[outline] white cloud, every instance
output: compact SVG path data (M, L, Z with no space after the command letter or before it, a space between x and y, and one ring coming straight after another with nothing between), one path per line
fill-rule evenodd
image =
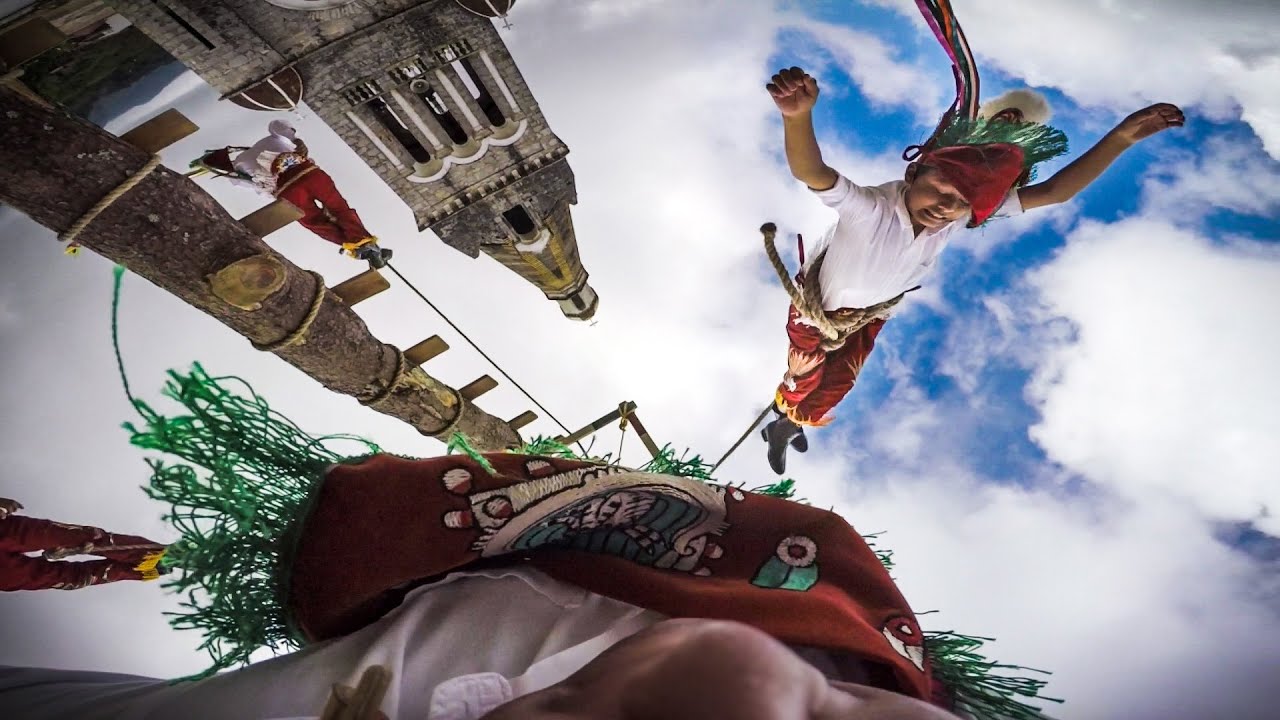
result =
M1144 211L1154 216L1182 221L1196 221L1218 208L1263 217L1280 212L1280 163L1261 152L1255 141L1216 135L1210 137L1192 153L1180 154L1169 158L1153 169L1143 186Z
M1043 420L1030 431L1052 459L1091 479L1136 498L1157 490L1185 498L1214 518L1256 521L1263 530L1280 535L1280 490L1275 483L1275 468L1280 466L1280 381L1273 370L1280 364L1280 337L1273 332L1275 307L1280 307L1280 252L1273 247L1216 246L1200 236L1148 218L1106 225L1086 222L1072 235L1062 255L1030 277L1052 316L1066 317L1076 326L1077 336L1048 350L1031 393L1042 409Z
M1152 102L1171 102L1192 107L1216 121L1239 117L1253 128L1273 157L1280 157L1280 70L1280 8L1268 0L1226 0L1212 3L1195 0L1052 0L1030 3L1011 3L1004 0L970 0L956 10L980 67L997 68L1032 85L1059 88L1080 105L1102 107L1117 118ZM873 0L901 11L915 26L915 32L929 33L911 0Z
M826 64L819 50L829 53L837 68L854 80L861 92L881 109L909 108L914 112L921 125L932 129L942 108L950 104L950 78L934 72L930 64L907 59L891 45L873 34L796 15L792 17L790 24L792 28L809 34L816 42L814 47L796 49L802 55L809 56L810 62ZM842 87L836 84L830 94L839 94ZM814 75L822 82L821 74Z

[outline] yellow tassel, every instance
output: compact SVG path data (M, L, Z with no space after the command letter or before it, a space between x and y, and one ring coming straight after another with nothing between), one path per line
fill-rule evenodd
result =
M80 251L80 246L73 242L67 246L64 250L65 255L73 257L78 255Z
M156 552L146 554L138 565L132 569L142 574L142 580L147 581L155 580L159 578L158 566L161 559L165 556L166 550L163 549Z
M359 248L364 246L364 245L377 242L377 237L371 236L354 243L343 243L342 246L343 250L351 257L355 257Z

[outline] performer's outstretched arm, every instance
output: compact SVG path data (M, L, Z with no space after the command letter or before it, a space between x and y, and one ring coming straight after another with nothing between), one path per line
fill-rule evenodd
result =
M766 87L783 116L785 148L789 166L794 177L800 180L813 190L818 191L828 190L835 186L838 176L836 171L824 163L813 126L812 111L817 99L819 90L815 79L798 67L781 70Z
M1128 116L1088 151L1047 180L1019 190L1019 200L1024 210L1065 202L1069 200L1099 177L1117 157L1134 144L1165 129L1182 126L1184 122L1183 112L1173 104L1162 103L1147 107Z

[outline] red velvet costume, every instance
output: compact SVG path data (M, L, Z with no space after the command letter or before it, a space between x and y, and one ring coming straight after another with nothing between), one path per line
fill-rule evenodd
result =
M11 515L0 519L0 591L56 589L74 589L123 580L151 580L157 577L156 565L164 549L163 545L143 537L110 533L97 527L65 524L43 519ZM60 554L95 555L104 559L78 562L50 560L25 553L51 551Z
M308 159L278 175L276 195L296 206L304 213L298 222L320 237L340 246L353 246L371 238L371 234L364 226L358 215L337 189L331 176Z

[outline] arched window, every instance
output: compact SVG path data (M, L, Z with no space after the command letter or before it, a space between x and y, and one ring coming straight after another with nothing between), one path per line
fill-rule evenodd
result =
M476 71L469 58L454 61L452 65L466 87L478 104L493 127L498 127L506 123L506 118Z
M410 88L428 107L435 118L455 145L464 145L469 139L467 133L454 117L437 92L424 80L419 79L410 84Z
M517 205L502 213L504 218L516 234L521 236L530 234L534 232L536 228L535 222L526 210L522 205Z
M431 159L430 152L421 143L391 106L381 96L368 101L368 106L378 120L405 149L414 160L419 163L428 163Z

